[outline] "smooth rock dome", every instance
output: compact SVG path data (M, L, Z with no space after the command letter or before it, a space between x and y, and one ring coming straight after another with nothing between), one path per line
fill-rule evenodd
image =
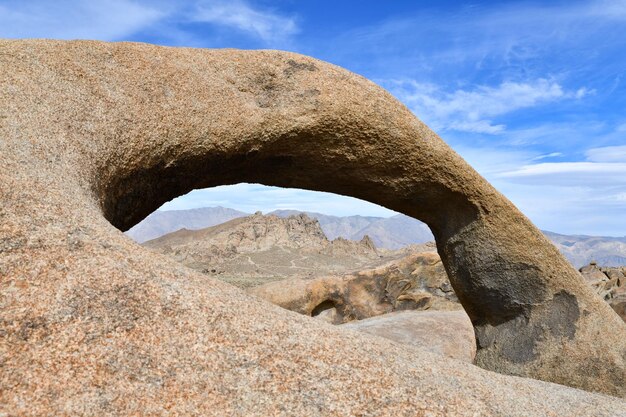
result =
M425 221L432 230L451 282L474 326L477 337L476 365L500 373L528 377L625 397L626 324L586 286L580 276L528 220L395 98L368 80L333 65L289 52L168 48L141 44L80 41L2 40L0 52L0 414L78 414L329 415L623 415L625 401L540 381L502 375L390 342L337 329L281 309L147 251L121 234L166 201L196 188L244 182L327 191L362 198Z

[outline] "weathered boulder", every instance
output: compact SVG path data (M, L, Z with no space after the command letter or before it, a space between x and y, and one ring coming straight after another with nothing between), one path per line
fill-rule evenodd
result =
M11 415L130 415L134 414L235 415L536 415L623 415L624 401L540 381L501 375L372 337L361 336L291 313L144 249L115 228L126 230L166 201L193 189L247 181L328 191L363 198L428 222L454 288L474 324L478 342L477 363L487 368L624 396L625 324L583 281L539 231L514 207L392 96L363 78L335 66L288 52L184 49L125 43L1 40L0 45L0 351L0 412Z
M284 308L298 313L323 319L334 324L339 324L403 310L457 310L462 309L448 279L439 256L434 252L414 253L376 268L343 275L328 276L311 279L293 278L268 283L251 288L248 292Z
M362 320L350 322L341 326L342 329L351 329L392 340L395 342L408 345L434 353L470 363L474 360L476 350L475 337L471 321L465 312L461 310L453 311L413 311L394 312Z
M606 301L622 319L626 322L626 267L604 267L598 266L594 261L588 265L581 268L580 271L587 283L594 289L596 293Z

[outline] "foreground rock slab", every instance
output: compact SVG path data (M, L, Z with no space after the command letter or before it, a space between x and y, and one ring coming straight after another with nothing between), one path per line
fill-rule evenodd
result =
M231 415L514 415L614 416L624 414L624 401L545 382L502 375L380 339L357 335L276 307L140 247L115 228L127 229L169 199L193 189L242 181L325 190L365 198L430 222L453 285L478 332L480 364L505 372L513 372L622 395L625 323L586 287L580 276L518 211L389 94L363 78L323 62L286 52L180 49L137 44L30 40L0 42L0 358L0 412L11 415L130 415L134 414Z
M404 344L444 356L470 363L474 360L476 351L474 331L470 320L464 311L404 311L402 312L394 312L383 315L348 323L340 327L344 329L351 329L392 340L398 343Z

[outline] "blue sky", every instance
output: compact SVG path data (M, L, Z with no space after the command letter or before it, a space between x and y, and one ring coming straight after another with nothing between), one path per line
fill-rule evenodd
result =
M299 52L340 65L377 82L400 99L541 228L563 233L624 236L626 227L626 0L550 2L359 1L289 0L278 1L196 0L171 2L155 0L57 1L0 0L0 37L32 37L139 41L175 46L284 49ZM164 208L183 208L218 204L248 211L290 207L336 214L391 215L388 210L363 202L331 195L246 184L196 192L167 204Z

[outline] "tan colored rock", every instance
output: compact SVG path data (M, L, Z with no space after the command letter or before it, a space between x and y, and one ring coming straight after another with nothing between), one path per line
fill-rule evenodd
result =
M249 292L286 309L310 316L321 318L334 324L346 323L353 320L361 320L394 311L409 310L457 310L462 309L446 275L443 265L437 253L431 252L414 253L376 268L343 275L329 276L310 279L293 278L268 283L251 288Z
M9 415L399 415L616 416L624 413L624 400L539 381L502 375L372 337L362 336L286 311L144 249L115 228L127 229L166 201L193 189L245 181L329 191L367 199L426 221L432 229L455 290L473 322L479 341L478 364L495 369L623 396L625 323L593 292L531 223L401 104L373 83L335 66L288 52L184 49L125 43L1 40L0 45L0 353L0 412Z
M259 212L254 215L239 218L214 226L198 230L190 230L182 229L142 244L157 252L165 254L189 267L241 287L247 287L290 277L314 277L368 268L402 256L386 250L384 255L380 254L370 239L366 235L360 242L338 238L331 241L324 234L318 221L303 214L281 218L274 215L263 215Z
M351 329L392 340L395 342L408 345L437 354L470 363L474 360L476 349L475 338L472 324L465 312L461 310L455 311L404 311L394 312L362 320L354 321L340 326L344 329Z
M626 323L626 267L602 267L593 262L592 263L580 269L580 271L586 281L594 290L597 294L605 300L622 319Z
M626 322L626 289L622 289L616 296L613 297L609 303L616 313L621 317L624 322Z

